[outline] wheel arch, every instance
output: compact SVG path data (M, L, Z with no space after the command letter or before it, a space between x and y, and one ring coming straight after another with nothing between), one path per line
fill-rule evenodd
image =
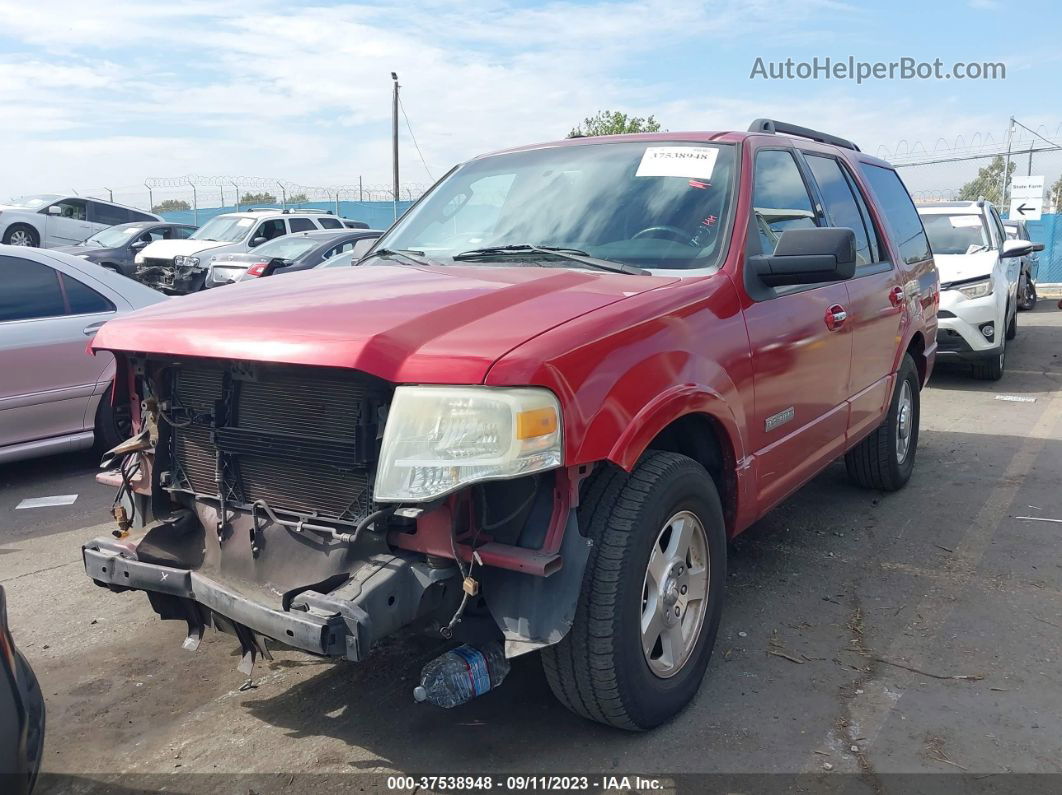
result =
M920 384L924 387L927 382L929 374L929 365L926 350L925 338L920 330L914 332L906 347L905 352L911 355L918 371Z

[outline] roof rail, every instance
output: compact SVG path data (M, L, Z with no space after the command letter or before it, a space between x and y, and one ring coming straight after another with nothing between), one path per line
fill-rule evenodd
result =
M829 144L856 151L861 151L855 143L843 138L808 128L771 119L761 118L753 121L748 128L748 132L791 135L805 138L822 143Z
M250 207L243 211L246 212L279 212L282 210L278 207Z
M324 214L332 215L333 213L331 210L314 208L291 208L284 211L290 213L301 213Z

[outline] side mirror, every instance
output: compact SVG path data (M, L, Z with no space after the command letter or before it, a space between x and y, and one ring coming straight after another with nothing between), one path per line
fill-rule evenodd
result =
M262 277L274 275L277 269L285 267L291 264L291 261L280 257L275 257L268 262L260 274Z
M138 240L131 244L131 248L138 251L144 249L149 243L148 241Z
M1014 239L1004 241L1001 253L1001 258L1013 258L1027 256L1034 252L1044 250L1044 245L1039 243L1034 243L1028 240Z
M249 244L250 247L257 247L263 243L267 242L267 238L260 236L252 239Z
M56 205L52 205L47 208L47 214L57 216L61 215L62 211L62 208Z
M791 229L783 231L773 254L753 256L749 260L749 265L764 284L772 287L833 282L852 278L855 272L856 254L854 233L852 229L840 227L818 227L805 229Z

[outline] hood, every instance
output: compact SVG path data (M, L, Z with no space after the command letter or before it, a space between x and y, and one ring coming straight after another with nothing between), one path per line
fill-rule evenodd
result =
M997 251L982 251L971 254L935 254L934 257L941 284L989 276L992 272L997 261Z
M145 258L150 258L171 260L177 255L190 255L215 248L233 244L223 242L189 239L181 239L179 240L159 240L149 244L139 253Z
M128 351L354 368L393 382L480 383L493 362L518 345L580 315L678 280L673 278L534 267L516 267L371 265L354 268L310 270L281 279L255 280L178 298L108 322L98 331L92 344L94 350Z
M87 258L91 260L108 255L116 250L113 248L107 248L95 246L77 245L72 246L55 247L51 250L76 256L83 255L87 255Z

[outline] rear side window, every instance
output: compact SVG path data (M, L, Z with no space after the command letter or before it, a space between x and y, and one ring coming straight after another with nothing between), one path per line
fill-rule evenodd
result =
M69 307L69 314L88 314L117 311L115 306L105 297L76 279L65 274L60 274Z
M908 192L896 172L890 169L861 162L860 168L885 216L886 221L894 236L904 262L910 264L923 261L931 257L930 248L921 221Z
M323 229L333 229L342 228L342 223L336 218L325 217L317 219Z
M306 218L290 218L288 222L291 232L313 231L317 228L311 220Z
M65 307L57 273L53 269L36 262L19 258L0 256L0 282L4 287L0 292L0 322L59 316L65 314Z
M833 158L805 153L805 158L819 187L827 214L833 226L851 228L855 235L857 265L866 265L872 263L874 258L871 250L870 241L873 230L871 226L868 234L867 222L857 205L856 198L839 162Z
M131 213L127 209L98 202L89 202L89 208L90 216L89 221L94 223L105 224L110 226L127 223L133 220L142 220L139 218L130 218Z
M794 157L788 150L762 150L756 155L753 189L753 208L763 254L773 254L783 231L790 228L809 228L817 225L813 204Z
M154 216L135 210L127 210L131 221L145 221L147 222L158 221Z

